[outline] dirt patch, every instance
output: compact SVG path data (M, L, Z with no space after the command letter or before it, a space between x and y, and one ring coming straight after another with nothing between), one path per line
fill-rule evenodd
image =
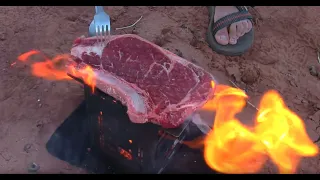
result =
M167 49L203 67L214 74L221 71L225 79L234 78L237 83L247 89L253 103L257 103L262 93L269 89L274 89L280 92L289 107L305 120L308 132L312 139L316 140L320 133L320 128L315 128L320 125L319 112L320 85L318 77L310 74L309 66L313 66L318 70L320 65L317 60L316 50L320 42L320 28L313 24L319 24L320 7L255 7L261 16L255 19L255 40L253 48L243 56L235 57L227 57L214 53L208 46L204 39L208 23L208 10L204 7L157 7L118 7L105 7L112 19L112 28L123 27L131 24L142 16L141 20L135 27L117 31L113 30L114 34L134 33ZM0 31L0 89L0 112L1 116L0 125L0 173L27 173L29 167L33 162L40 166L39 173L85 173L84 170L73 167L49 155L45 149L45 144L53 132L83 99L81 86L74 82L53 82L33 77L30 73L28 68L22 65L10 66L15 61L18 55L32 49L38 49L50 56L63 53L68 53L74 39L82 35L87 35L88 26L93 17L94 7L39 7L15 7L2 7L0 11L0 18L3 27ZM304 159L299 168L299 173L320 173L318 166L319 162L319 157ZM272 165L267 165L262 172L267 174L276 172Z

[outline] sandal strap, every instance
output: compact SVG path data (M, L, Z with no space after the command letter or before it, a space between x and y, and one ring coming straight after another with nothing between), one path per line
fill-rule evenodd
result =
M238 11L242 12L240 11L248 11L247 7L245 6L236 6L237 10L238 8Z
M220 30L231 25L232 24L236 22L238 22L242 20L246 20L247 19L252 20L252 15L250 14L245 6L236 6L239 11L228 15L220 19L216 22L213 24L213 28L212 30L214 35Z

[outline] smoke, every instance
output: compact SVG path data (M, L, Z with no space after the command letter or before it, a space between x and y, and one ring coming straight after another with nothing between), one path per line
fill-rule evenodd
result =
M200 112L196 112L192 117L192 121L199 129L202 133L207 134L211 131L211 127L213 123L212 120L211 118L211 120L200 116Z
M211 112L199 110L195 112L194 112L192 116L191 115L192 121L199 129L202 133L207 134L211 131L213 125L214 119L214 112ZM219 84L218 80L212 75L214 74L210 74L212 79L215 84Z

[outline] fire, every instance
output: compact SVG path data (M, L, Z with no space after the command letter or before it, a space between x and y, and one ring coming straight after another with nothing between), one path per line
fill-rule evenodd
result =
M32 50L23 54L18 57L18 60L23 61L24 61L24 62L28 60L30 56L37 54L41 53L40 52L36 50Z
M204 158L209 167L223 173L255 173L259 171L266 161L270 158L277 166L280 173L294 173L302 157L310 157L318 154L318 148L310 139L307 134L303 120L298 117L294 112L287 108L280 95L275 91L269 91L263 95L259 105L259 109L255 118L255 124L252 128L244 125L236 118L236 114L240 113L246 105L247 96L244 91L224 85L217 85L212 81L212 86L215 90L215 94L214 98L205 104L202 109L206 110L215 111L215 120L212 129L206 137L200 137L193 141L182 143L192 148L204 148ZM69 55L60 55L50 59L46 57L38 51L34 50L23 54L18 57L19 61L27 63L33 55L42 55L44 61L40 62L31 63L32 75L50 80L69 80L73 79L66 73L70 73L73 76L81 79L87 84L92 87L93 92L96 84L96 79L94 71L90 66L86 66L79 68L74 64ZM120 153L127 159L132 159L131 154L123 149L119 149ZM133 143L130 139L128 143ZM14 66L16 62L10 65Z
M119 147L119 153L128 160L132 160L132 156L131 153Z
M212 131L205 137L204 144L204 155L206 163L213 169L223 173L254 173L258 172L269 157L277 166L280 173L294 173L297 167L301 157L309 157L317 155L318 151L318 147L310 139L307 134L303 121L293 112L288 109L279 94L275 91L269 91L262 97L256 117L254 127L248 127L242 124L235 116L237 113L241 112L246 104L247 95L242 90L223 85L216 85L212 82L212 86L216 89L214 98L204 105L203 109L215 111L215 120Z
M69 73L73 76L82 79L85 83L91 87L93 92L95 87L96 82L95 78L95 74L93 70L90 66L87 66L87 65L82 68L76 68L76 64L70 62L74 61L70 60L70 56L66 54L57 56L52 59L47 58L47 57L40 52L40 51L33 50L19 56L17 60L24 62L28 62L30 61L32 56L37 55L41 55L43 60L44 61L38 62L31 62L31 64L32 74L37 77L39 77L50 80L72 80L72 78L67 74ZM13 65L16 64L14 61Z

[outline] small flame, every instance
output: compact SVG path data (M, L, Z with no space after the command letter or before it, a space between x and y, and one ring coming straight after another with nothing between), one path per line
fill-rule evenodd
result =
M204 137L201 136L191 141L179 141L179 143L187 146L190 148L196 149L203 148L204 144ZM158 130L158 135L161 136L162 136L166 139L170 140L174 140L173 141L177 139L178 138L166 133L162 130L160 130L159 132Z
M301 158L315 156L318 152L318 147L309 139L302 120L293 112L288 109L279 94L275 91L269 91L262 97L257 115L255 121L255 126L250 128L242 124L235 116L237 113L241 112L246 104L247 95L242 90L223 85L216 85L212 82L212 86L215 87L215 97L202 107L204 110L216 111L213 130L209 132L204 141L204 155L206 163L213 169L225 173L254 173L259 171L269 157L278 167L280 173L294 173Z
M90 66L84 66L84 67L80 69L76 68L75 64L71 64L72 60L70 60L70 56L66 54L57 56L52 59L49 59L45 56L39 51L35 50L33 50L19 56L17 60L24 62L28 62L28 60L31 60L31 56L36 55L42 55L43 57L43 61L41 62L37 62L31 63L32 74L37 77L39 77L50 80L72 80L72 78L67 74L68 72L73 76L81 79L88 85L92 88L92 92L94 92L95 85L96 83L95 78L95 74L93 70Z
M30 51L25 53L19 56L18 59L19 60L24 62L28 60L30 56L37 54L41 53L40 52L36 50L32 50Z
M119 148L119 153L128 160L132 160L132 156L131 153L130 153L127 151L121 148Z

